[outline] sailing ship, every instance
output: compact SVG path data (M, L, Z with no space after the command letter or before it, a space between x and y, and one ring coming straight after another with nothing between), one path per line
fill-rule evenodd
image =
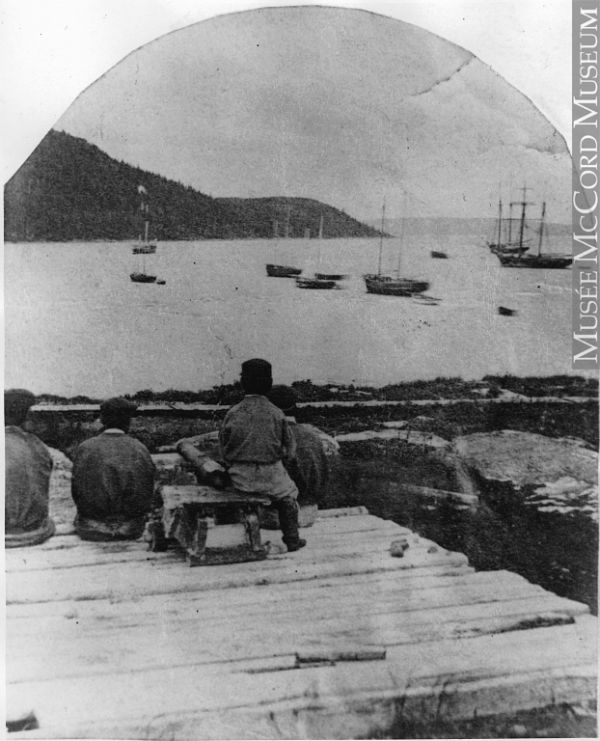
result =
M406 296L411 296L422 293L430 287L429 281L400 277L400 271L399 267L393 274L386 274L382 273L382 257L384 230L385 208L385 201L382 208L378 261L378 272L375 274L365 274L363 277L366 287L368 293L383 295ZM399 252L399 262L400 260L400 250Z
M294 278L298 276L302 273L302 269L286 265L267 263L266 266L266 272L269 277ZM285 239L289 238L289 224L291 207L288 206L286 218L285 231ZM278 237L278 224L277 220L274 220L273 225L273 236L276 240Z
M154 254L157 248L157 244L149 240L149 214L147 196L147 189L142 185L138 185L138 192L140 196L140 212L144 226L143 234L140 234L138 242L132 249L132 254Z
M146 269L145 258L146 254L154 254L156 251L156 244L150 242L148 238L149 225L147 195L147 191L143 185L138 185L138 191L140 198L140 210L144 223L144 230L143 239L140 235L140 243L132 249L133 254L140 255L142 262L141 269L130 272L130 278L132 282L148 284L156 282L158 276L147 273Z
M565 255L542 253L542 248L545 226L546 203L543 201L540 223L537 254L526 254L528 248L524 241L524 234L526 226L526 207L531 204L526 201L526 188L523 187L523 200L515 204L521 206L521 213L519 229L518 250L512 253L497 251L495 253L503 267L550 269L564 269L572 263L572 257Z

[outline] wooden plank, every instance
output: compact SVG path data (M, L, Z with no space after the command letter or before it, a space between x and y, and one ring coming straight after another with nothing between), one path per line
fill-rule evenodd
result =
M206 738L233 737L243 729L243 737L314 737L357 736L365 717L383 731L398 706L422 719L429 713L468 713L520 703L595 696L595 671L590 649L595 645L597 621L586 614L587 606L561 599L508 572L474 573L461 554L449 553L391 523L365 514L324 518L307 531L310 546L299 553L275 557L265 562L189 570L167 559L147 562L143 543L96 544L63 538L63 547L39 550L12 559L7 588L13 602L7 606L9 713L33 709L41 720L40 738L73 736ZM386 661L367 661L351 670L342 662L331 667L294 669L296 652L359 652L386 647ZM394 559L388 554L389 542L400 535L412 541L404 558ZM211 735L216 727L232 729L230 735ZM578 622L557 627L539 627L574 620Z
M356 514L350 517L341 516L323 517L324 523L319 520L312 526L301 531L311 538L315 532L319 538L326 535L330 537L335 534L379 531L384 532L395 530L400 534L408 534L415 535L409 529L396 524L389 520L384 520L368 515ZM40 545L6 551L7 557L16 562L34 553L71 548L92 550L96 552L105 551L112 551L142 546L144 545L142 541L130 541L98 543L81 540L77 535L54 536ZM271 531L263 530L264 533L277 533L280 531Z
M488 594L490 589L495 590L498 597L520 594L533 595L545 593L540 586L531 585L524 578L510 572L475 572L460 570L453 574L445 571L425 574L408 570L400 572L384 572L380 574L355 574L348 576L334 576L309 582L292 582L274 585L240 587L233 590L216 590L209 596L206 591L181 593L176 600L170 601L164 594L143 596L134 600L115 602L107 600L73 601L7 605L7 615L15 626L27 625L27 620L33 624L40 619L45 619L45 630L49 629L48 622L55 616L61 620L65 617L96 617L102 621L123 615L140 619L179 614L191 610L203 619L212 614L220 615L224 604L249 615L264 610L265 599L274 604L287 601L297 605L318 603L319 605L331 602L342 605L347 599L354 603L394 600L411 605L416 601L440 601L456 595L465 600Z
M153 553L148 550L148 544L140 541L118 545L90 543L80 549L72 547L41 551L30 549L27 554L7 554L6 563L6 573L29 572L41 569L69 568L87 565L99 565L109 563L118 564L131 561L143 561L180 560L182 555L175 550L166 551L167 557L162 553ZM379 530L359 530L350 537L346 533L334 532L327 534L326 539L317 530L319 537L312 538L312 530L304 533L309 542L307 547L314 555L344 551L350 553L362 548L387 550L392 540L397 537L406 537L411 547L422 550L435 546L432 542L419 538L406 529L383 528ZM262 542L279 542L282 534L278 531L261 530Z
M363 515L370 514L367 508L363 506L351 506L353 507L333 508L319 510L318 519L328 519L332 518Z
M37 642L43 645L49 641L88 639L90 635L106 632L117 634L118 630L133 628L144 632L174 630L202 622L197 635L206 634L216 626L222 625L224 614L233 616L228 619L227 626L234 630L243 630L247 621L260 620L264 613L264 600L270 598L269 620L280 622L292 618L301 625L304 620L336 619L340 612L359 612L367 619L377 621L382 613L406 612L425 609L430 611L497 601L499 597L495 583L482 583L470 588L466 585L443 589L418 589L400 600L401 591L384 595L366 594L354 601L350 598L344 600L337 592L317 599L311 595L303 600L301 595L264 595L261 601L253 604L240 603L233 593L228 600L222 592L214 596L218 598L184 604L164 604L152 610L145 600L143 610L133 611L134 603L113 606L113 610L87 616L74 608L72 612L58 618L45 620L43 634L39 633L38 620L11 620L7 631L13 644L9 652L18 652L21 641L26 651ZM519 585L502 592L505 600L537 600L536 605L553 606L575 615L584 611L586 606L560 599L542 590L526 589ZM442 619L442 613L436 612L437 619ZM359 619L351 624L361 624Z
M311 581L297 581L236 587L235 590L192 591L178 593L176 600L171 600L168 594L151 594L116 602L105 599L79 601L71 600L37 603L19 603L6 606L11 625L27 631L27 622L34 626L40 619L44 619L44 629L49 629L52 618L59 620L90 617L102 620L117 617L124 613L129 616L166 615L174 611L196 610L200 616L208 609L222 610L221 604L234 605L236 609L246 610L256 606L263 611L266 599L286 600L322 600L324 595L334 594L336 599L343 593L352 594L356 592L381 596L393 593L401 600L406 592L413 594L426 590L433 592L440 590L457 592L470 585L485 584L491 580L501 593L510 589L542 590L512 572L476 572L461 567L457 568L432 568L426 573L408 570L359 573L327 576Z
M520 672L539 681L548 678L547 670L552 668L554 680L560 670L585 678L584 686L578 686L579 698L595 695L594 671L588 656L582 656L594 633L577 626L531 631L537 635L514 634L472 639L468 641L437 641L425 646L405 646L402 653L384 662L366 662L359 672L349 672L344 665L264 674L225 673L221 675L207 674L205 666L198 666L91 677L74 680L57 680L11 685L8 689L8 709L26 706L35 710L47 735L65 737L99 735L121 738L128 723L151 725L153 738L159 728L168 728L167 722L190 713L224 712L261 707L262 715L278 711L282 702L295 709L343 704L347 712L361 710L360 701L390 697L398 701L427 700L436 687L433 699L439 703L440 691L451 697L448 684L478 683L480 692L499 685L493 681L501 676L511 680ZM547 662L549 646L554 654L552 663ZM156 717L160 707L160 722ZM251 726L246 730L253 735Z
M464 637L515 630L523 626L549 625L568 621L573 614L585 614L587 606L546 593L537 597L485 602L467 605L461 603L424 609L391 603L374 606L370 612L328 609L311 611L269 610L269 625L233 611L207 621L192 615L176 620L157 621L141 625L135 621L114 626L109 624L93 631L71 620L69 632L18 637L9 632L9 647L7 653L7 675L10 681L30 681L37 677L54 677L104 673L106 665L119 666L121 671L131 671L158 664L162 655L166 665L214 661L217 654L224 660L249 657L250 647L264 651L267 646L277 646L279 653L293 653L309 646L328 644L340 637L351 645L373 644L383 646L434 640L440 637ZM188 640L192 633L197 640Z
M415 686L406 691L399 686L343 693L347 688L337 682L335 688L341 695L321 698L307 687L307 697L294 697L277 703L250 705L214 711L196 711L190 707L170 713L151 714L147 716L97 720L92 723L94 736L106 738L237 739L327 738L334 739L389 737L401 712L404 720L457 720L502 713L508 705L513 711L557 704L576 704L594 697L595 676L593 666L571 667L555 671L550 679L546 672L528 673L515 676L463 682L450 677L441 687ZM61 717L53 726L51 718L43 730L14 735L18 738L83 737L89 732L90 722L66 723Z
M155 561L128 564L127 569L116 569L110 564L67 569L29 572L27 580L13 579L7 581L7 604L23 602L47 602L72 599L101 599L126 600L148 594L174 594L190 590L225 589L234 587L316 579L326 576L411 569L429 570L436 567L468 567L466 557L453 553L422 553L410 548L404 558L393 558L387 553L376 553L349 557L345 554L331 554L326 563L305 549L289 556L265 560L258 567L255 563L235 564L227 567L207 566L200 569L183 569L179 563L166 563Z

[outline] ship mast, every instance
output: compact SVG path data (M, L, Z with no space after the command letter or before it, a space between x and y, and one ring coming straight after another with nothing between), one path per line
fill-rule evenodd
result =
M381 276L382 257L383 237L384 224L385 212L385 199L384 199L382 207L381 225L380 234L379 250L378 261L378 276Z
M519 257L523 251L523 239L525 224L526 210L526 206L531 204L526 201L526 196L527 188L525 185L522 189L523 193L523 200L519 202L515 202L511 203L511 207L514 205L521 205L521 213L519 235Z
M544 225L546 206L545 200L543 203L542 210L540 227L538 247L538 258L541 254L541 252L543 237Z
M499 199L499 203L498 224L498 228L497 247L499 248L501 244L501 235L502 213L502 201L503 200Z

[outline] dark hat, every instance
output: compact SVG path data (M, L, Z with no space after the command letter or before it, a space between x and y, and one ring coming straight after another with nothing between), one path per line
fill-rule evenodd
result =
M272 404L284 411L291 410L295 408L297 400L297 395L294 389L288 386L282 385L275 385L271 390L268 397Z
M246 378L251 378L272 379L272 369L271 365L268 361L261 359L255 358L246 361L242 363L242 376Z
M5 416L12 416L26 413L29 408L35 404L36 398L32 392L24 389L10 389L4 391L4 404Z
M114 397L106 400L100 405L100 411L102 415L109 414L107 415L133 416L137 409L137 404L129 400L122 397Z

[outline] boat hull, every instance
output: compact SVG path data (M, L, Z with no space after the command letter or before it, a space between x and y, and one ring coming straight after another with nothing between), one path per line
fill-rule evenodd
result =
M146 273L132 272L130 276L131 281L139 283L152 283L156 282L156 276L145 274Z
M316 273L315 273L315 278L322 280L331 280L336 281L344 279L346 276L343 274Z
M503 244L489 243L488 245L491 252L495 254L512 255L516 255L523 254L530 248L527 246L511 246L507 244Z
M336 287L336 282L333 280L327 280L315 278L296 278L296 284L299 288L308 289L332 289Z
M443 252L439 251L432 250L431 252L431 256L432 258L443 259L447 259L447 254Z
M563 269L572 264L572 257L553 255L505 255L496 253L502 266L506 267L519 268L556 269Z
M269 277L286 277L286 278L299 276L303 270L294 267L281 265L270 264L266 264L266 272Z
M148 244L144 245L134 246L132 250L132 254L155 254L158 247L154 244Z
M383 295L406 296L410 296L421 293L427 290L430 286L429 282L405 278L394 278L387 276L369 275L365 275L364 279L366 287L368 293Z

